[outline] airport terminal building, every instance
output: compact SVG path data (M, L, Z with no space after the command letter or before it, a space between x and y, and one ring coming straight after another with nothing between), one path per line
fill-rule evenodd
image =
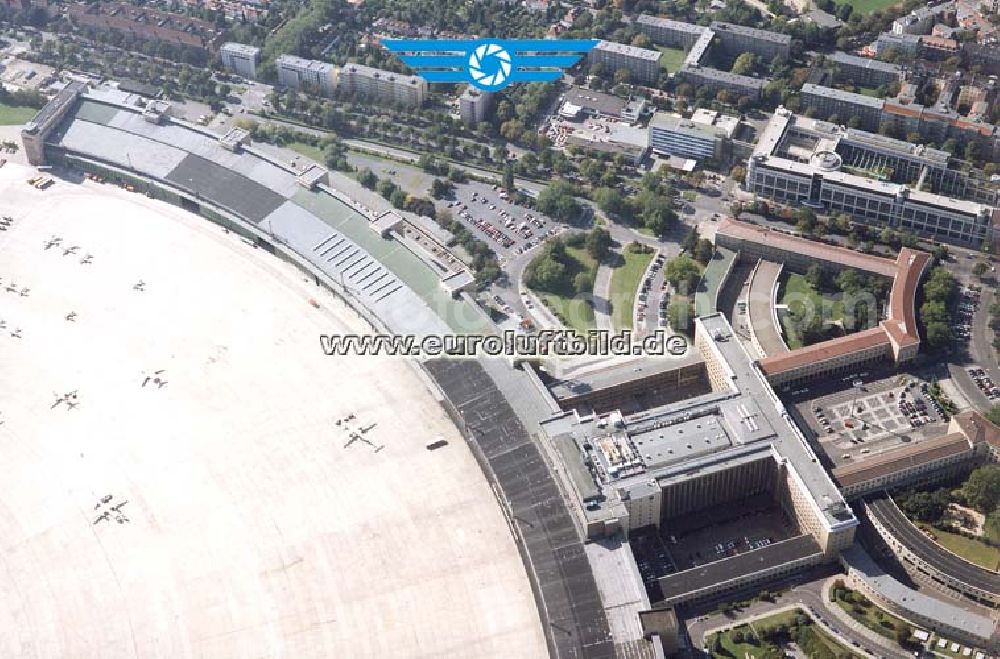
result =
M631 413L595 413L585 405L557 415L542 424L542 429L566 466L588 537L697 535L700 520L717 517L721 525L727 509L744 512L740 504L749 497L787 521L787 531L773 542L719 557L709 563L683 560L646 580L654 604L677 606L731 593L824 562L835 560L842 549L852 544L857 520L770 385L721 313L696 319L695 354L678 362L677 367L707 381L708 392ZM667 369L648 378L670 379L674 376ZM694 358L704 371L692 370ZM653 380L645 379L645 387L655 386ZM638 393L622 391L626 399Z

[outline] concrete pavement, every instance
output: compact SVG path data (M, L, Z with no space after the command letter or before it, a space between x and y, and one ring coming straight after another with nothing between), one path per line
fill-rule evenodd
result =
M613 326L611 315L610 299L611 293L611 283L614 270L607 263L603 262L599 264L595 279L593 293L594 311L596 327L600 329L612 330Z

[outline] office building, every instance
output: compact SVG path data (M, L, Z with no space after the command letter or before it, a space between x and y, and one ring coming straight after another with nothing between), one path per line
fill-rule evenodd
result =
M650 145L653 151L659 154L670 155L701 160L711 160L720 161L724 159L727 141L732 137L738 125L738 119L707 110L698 110L689 120L675 114L656 113L650 121L649 125Z
M658 78L660 70L659 63L661 55L659 51L640 48L619 43L602 40L597 45L588 55L588 59L591 64L600 63L612 74L619 69L625 69L630 72L632 82L647 85L655 83Z
M1000 211L984 204L928 192L928 188L941 191L958 190L965 175L961 170L950 168L947 153L913 144L794 115L784 108L778 108L763 133L749 161L746 183L747 190L761 196L789 203L810 205L834 213L845 213L867 223L901 229L940 240L977 248L994 238L995 227L1000 226Z
M260 49L256 47L234 42L229 42L222 45L220 56L224 68L244 78L252 80L256 79L256 68L260 61Z
M326 96L331 96L337 88L337 67L329 63L313 60L308 60L300 57L289 55L281 55L275 61L278 83L286 88L320 94Z
M562 144L569 146L574 146L593 151L615 155L622 154L631 164L638 164L645 156L649 147L649 135L647 130L620 122L594 119L583 125L572 125Z
M384 104L396 104L406 107L414 107L422 105L427 96L427 81L419 76L401 74L357 64L347 64L340 71L340 88L343 92Z

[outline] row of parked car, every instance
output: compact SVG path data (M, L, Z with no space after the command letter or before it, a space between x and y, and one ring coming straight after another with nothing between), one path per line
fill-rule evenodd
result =
M647 271L645 276L642 281L638 298L637 313L637 323L641 325L644 321L653 279L658 271L663 267L665 260L663 255L659 254L655 258ZM661 303L659 314L659 326L666 326L666 307Z
M977 386L989 400L995 400L1000 399L1000 389L992 379L982 368L969 368L968 372Z
M954 334L957 340L964 343L968 342L971 336L971 328L974 314L978 310L980 302L980 291L973 288L967 288L962 291L962 295L957 307L957 314L956 323L954 329Z
M923 397L919 396L908 397L907 391L905 390L900 393L898 400L898 406L901 413L907 418L912 429L926 424L935 422L937 418L931 411ZM931 405L937 414L943 414L942 410L939 404L931 398ZM921 385L926 392L926 382Z

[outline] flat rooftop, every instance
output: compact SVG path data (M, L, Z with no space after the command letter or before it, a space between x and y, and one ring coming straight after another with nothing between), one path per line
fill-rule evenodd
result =
M790 462L790 466L801 480L828 524L835 527L843 524L856 525L856 520L844 501L838 489L822 466L803 435L736 335L723 314L717 313L697 319L709 336L722 338L712 342L711 347L719 352L734 375L733 382L744 400L752 400L760 411L761 417L776 433L773 442L775 450Z
M689 350L685 355L678 357L668 357L640 359L615 359L605 363L592 364L576 370L566 372L549 384L549 390L556 400L567 400L586 394L611 389L625 383L640 379L652 378L702 361L695 351Z
M762 29L743 26L724 22L715 21L711 23L711 29L716 32L727 32L744 36L751 38L755 40L766 41L785 46L790 46L792 40L790 35L784 34Z
M566 91L563 98L565 102L609 116L620 116L626 105L626 101L619 97L602 92L578 87L572 87Z
M841 51L838 51L833 54L826 57L827 61L851 66L871 69L893 74L898 74L903 70L899 65L867 57L862 57Z
M661 52L657 50L652 50L605 40L600 40L594 50L617 53L632 58L658 62L661 56Z
M960 630L973 637L989 641L996 632L996 624L991 618L977 614L967 609L956 606L945 600L929 596L906 586L884 571L856 541L852 546L842 551L842 559L857 572L861 579L874 591L904 611L911 611L922 618L938 621L952 628Z
M651 15L647 14L641 14L635 21L641 25L648 25L697 35L705 31L705 27L689 23Z
M801 90L803 94L829 98L839 101L881 110L885 103L884 99L880 99L838 89L810 83L804 83Z
M821 553L821 549L811 535L801 535L782 541L773 543L761 548L659 578L659 585L665 601L670 601L689 593L696 593L751 574Z

